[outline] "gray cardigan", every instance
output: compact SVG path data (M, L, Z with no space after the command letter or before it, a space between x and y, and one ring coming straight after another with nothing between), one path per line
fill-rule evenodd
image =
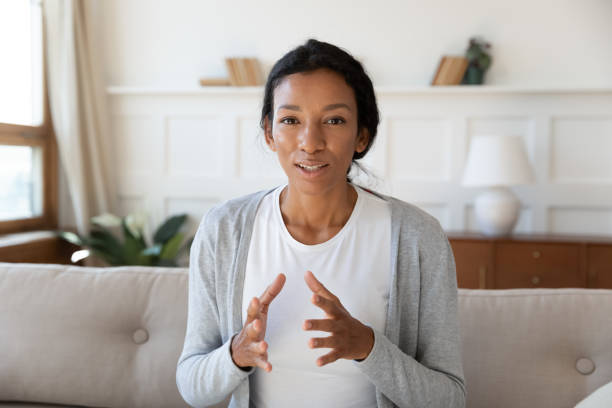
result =
M457 287L453 254L445 234L437 220L415 206L386 195L374 193L391 204L391 258L392 276L385 333L374 330L375 343L368 357L360 362L352 361L375 386L378 407L465 407L465 393L457 310ZM243 318L241 309L245 268L256 211L263 197L274 190L270 189L228 201L211 209L201 221L191 248L189 273L188 316L184 347L177 364L176 381L180 394L191 406L202 407L221 402L231 394L230 407L249 407L249 375L254 369L243 371L232 362L229 349L232 336L241 330Z

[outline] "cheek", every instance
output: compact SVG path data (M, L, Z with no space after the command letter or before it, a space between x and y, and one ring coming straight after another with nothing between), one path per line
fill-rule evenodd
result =
M282 167L286 168L287 163L292 163L291 155L295 149L295 144L293 138L285 132L273 132L272 134L274 138L274 145L277 158Z

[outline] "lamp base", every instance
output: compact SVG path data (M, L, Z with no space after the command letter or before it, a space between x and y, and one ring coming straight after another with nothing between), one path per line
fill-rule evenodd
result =
M520 203L515 194L508 187L495 187L487 190L479 195L475 200L475 212L476 220L480 230L484 235L491 236L503 236L510 235L517 222L520 208Z

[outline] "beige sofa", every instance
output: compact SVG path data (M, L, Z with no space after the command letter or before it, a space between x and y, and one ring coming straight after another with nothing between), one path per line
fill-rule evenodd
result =
M185 333L188 277L186 269L130 267L110 268L92 268L49 265L0 263L0 402L0 407L69 406L107 407L185 407L175 383L175 369ZM601 385L612 380L612 290L587 290L583 289L543 290L478 291L460 290L460 318L463 336L463 356L468 392L468 407L571 407Z

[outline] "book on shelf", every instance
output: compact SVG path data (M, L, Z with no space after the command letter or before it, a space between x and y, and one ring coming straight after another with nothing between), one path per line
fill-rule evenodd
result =
M261 69L257 58L249 57L251 58L241 57L233 57L224 59L229 76L229 81L232 86L256 86L262 84L262 80Z
M456 85L460 84L464 76L468 66L468 62L467 58L459 56L443 56L440 61L433 79L431 85Z
M231 84L229 79L227 78L201 78L199 82L201 86L230 86Z

